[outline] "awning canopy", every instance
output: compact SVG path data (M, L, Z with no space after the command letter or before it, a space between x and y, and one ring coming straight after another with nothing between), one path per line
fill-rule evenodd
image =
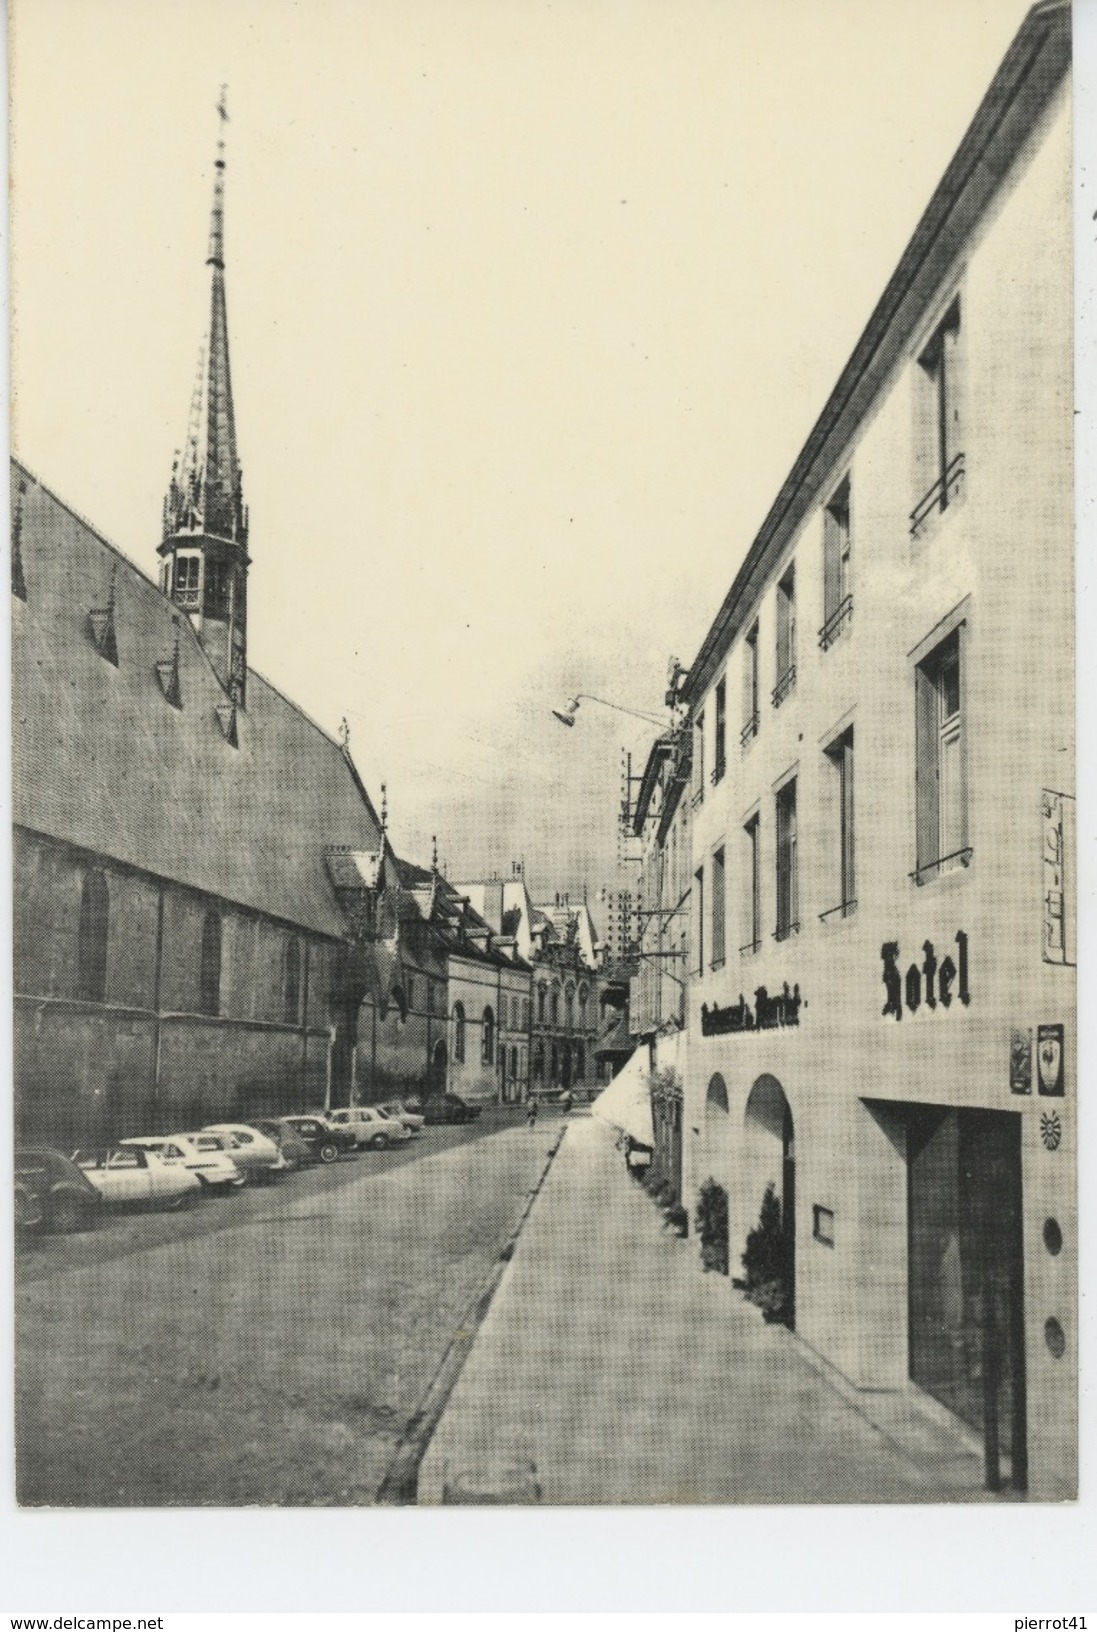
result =
M617 1075L591 1104L591 1113L632 1137L638 1144L654 1147L654 1132L646 1048L641 1047L636 1049Z

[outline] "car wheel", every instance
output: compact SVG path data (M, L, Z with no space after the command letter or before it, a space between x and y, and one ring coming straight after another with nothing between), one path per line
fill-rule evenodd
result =
M383 1133L378 1133L371 1138L368 1142L370 1148L377 1150L383 1150L388 1148L389 1140L387 1135Z
M321 1162L326 1165L336 1162L339 1153L338 1146L330 1141L324 1141L318 1148L317 1153Z
M178 1211L189 1205L196 1192L189 1190L163 1198L161 1203L163 1210L174 1212Z
M55 1230L60 1233L71 1233L80 1229L84 1216L84 1209L76 1197L63 1194L55 1199L52 1211L52 1223Z
M35 1229L42 1224L44 1215L40 1200L30 1188L18 1183L15 1189L15 1225L17 1233Z

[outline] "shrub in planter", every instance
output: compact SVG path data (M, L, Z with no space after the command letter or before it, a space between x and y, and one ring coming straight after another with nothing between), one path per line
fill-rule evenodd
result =
M764 1317L768 1322L788 1321L790 1306L781 1206L772 1183L767 1186L763 1197L758 1225L749 1232L742 1258L744 1278L741 1284L747 1298L761 1308Z
M726 1190L710 1177L701 1187L695 1212L695 1228L700 1240L702 1263L706 1271L710 1270L727 1275L729 1266L728 1228L729 1224L728 1198Z

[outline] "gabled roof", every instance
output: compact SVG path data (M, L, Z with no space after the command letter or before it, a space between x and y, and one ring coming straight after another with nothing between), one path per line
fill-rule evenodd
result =
M345 928L325 862L325 850L377 851L381 843L378 822L338 744L253 670L248 678L248 709L236 711L234 748L217 709L226 707L225 694L189 622L140 570L17 464L13 466L13 493L23 484L21 544L27 599L13 598L13 821L43 834L319 933L340 936ZM98 653L88 612L105 604L113 574L117 666ZM156 665L171 664L177 638L180 708L169 702Z

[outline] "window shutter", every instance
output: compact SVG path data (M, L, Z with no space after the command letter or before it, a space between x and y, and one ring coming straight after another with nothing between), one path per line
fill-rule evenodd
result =
M920 870L938 858L938 826L939 804L937 744L937 691L932 679L923 666L918 666L915 676L916 715L916 865Z

